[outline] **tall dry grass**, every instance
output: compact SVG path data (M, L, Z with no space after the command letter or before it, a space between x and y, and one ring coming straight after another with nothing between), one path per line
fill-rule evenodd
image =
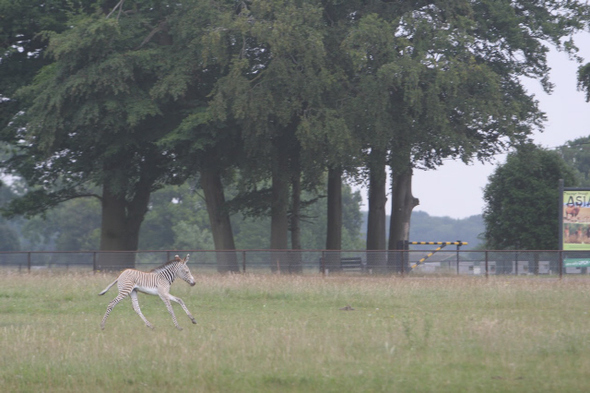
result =
M140 294L140 306L156 329L147 329L126 299L111 312L104 331L98 327L108 302L116 296L116 286L103 297L96 296L114 277L105 275L4 274L0 275L0 391L13 392L191 391L196 392L495 392L584 392L590 376L590 354L588 314L590 279L493 278L489 279L467 277L447 278L311 277L264 275L197 276L197 286L190 287L181 281L173 285L171 292L183 299L200 324L192 325L180 307L174 306L182 331L176 330L160 298Z

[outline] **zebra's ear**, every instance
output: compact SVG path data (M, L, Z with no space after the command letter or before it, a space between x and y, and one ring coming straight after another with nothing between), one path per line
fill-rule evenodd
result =
M186 263L188 262L190 254L187 254L184 260L183 259L183 263L187 264Z

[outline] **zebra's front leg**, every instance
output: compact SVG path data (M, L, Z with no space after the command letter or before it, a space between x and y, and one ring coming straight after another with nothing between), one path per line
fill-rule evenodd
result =
M143 315L139 306L137 292L135 289L131 291L130 295L132 302L133 308L138 315L139 315L146 325L148 328L153 329L154 328L152 324L148 321L144 315Z
M172 295L169 295L170 300L174 301L179 304L183 309L187 315L191 320L193 324L197 324L197 322L190 312L181 298L176 297Z
M104 330L104 325L105 327L106 320L108 317L113 308L122 300L127 296L127 293L122 293L120 291L116 298L111 301L107 307L107 309L101 323L101 329Z
M159 295L162 300L166 306L168 311L172 317L174 324L178 330L183 330L179 325L177 321L176 317L169 299L170 296L167 292L166 294L160 293Z

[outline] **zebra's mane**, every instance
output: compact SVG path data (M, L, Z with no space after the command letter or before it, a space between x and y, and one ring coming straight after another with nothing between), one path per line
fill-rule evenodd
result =
M158 273L159 272L166 270L173 264L179 261L177 261L173 259L167 262L162 265L155 268L149 271L150 272Z

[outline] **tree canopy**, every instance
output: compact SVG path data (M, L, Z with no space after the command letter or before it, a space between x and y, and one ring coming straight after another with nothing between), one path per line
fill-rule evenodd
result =
M572 141L567 141L564 145L559 147L559 152L566 163L575 170L578 180L578 185L581 187L590 187L590 136L576 139Z
M527 144L519 147L507 156L506 163L498 167L490 177L488 185L484 188L484 200L486 204L483 216L486 227L485 237L487 249L541 250L559 250L558 233L559 179L563 179L567 187L576 186L578 181L572 168L567 165L558 152L547 150L533 144Z
M409 236L410 211L419 203L410 191L413 168L435 169L445 159L484 160L516 144L525 143L535 129L542 128L544 117L533 96L524 89L520 77L536 78L550 92L546 54L550 45L575 53L572 34L586 27L589 7L578 2L519 0L453 1L361 1L275 0L230 1L102 0L37 2L31 7L0 0L0 8L15 20L0 19L3 55L0 64L0 104L2 141L10 146L11 158L2 161L2 168L26 178L31 191L10 203L6 213L35 215L73 198L90 195L101 201L101 250L135 250L139 244L139 232L149 210L151 194L167 185L180 185L189 177L200 180L216 249L235 248L230 213L253 213L270 217L270 249L299 248L305 208L325 189L328 194L330 247L339 248L343 236L334 227L341 228L343 175L369 183L369 219L367 249L385 249L386 165L392 169L390 249ZM226 270L236 269L235 261L224 261ZM228 201L227 186L237 190Z
M157 142L178 125L178 114L183 105L170 106L170 101L155 99L150 90L159 79L160 54L156 49L167 44L165 30L153 35L153 26L175 10L164 4L138 4L133 12L125 12L123 17L107 17L100 8L94 13L76 13L69 18L72 28L59 32L46 32L49 42L46 53L53 61L40 70L31 84L20 89L16 97L28 104L26 111L12 119L6 129L12 132L16 152L6 163L7 167L25 177L32 189L27 195L11 203L9 213L38 214L66 200L83 196L95 196L102 201L101 250L137 250L139 230L147 209L150 193L165 184L183 182L182 166L177 165L174 152L158 146ZM92 191L95 185L100 188L99 194Z

